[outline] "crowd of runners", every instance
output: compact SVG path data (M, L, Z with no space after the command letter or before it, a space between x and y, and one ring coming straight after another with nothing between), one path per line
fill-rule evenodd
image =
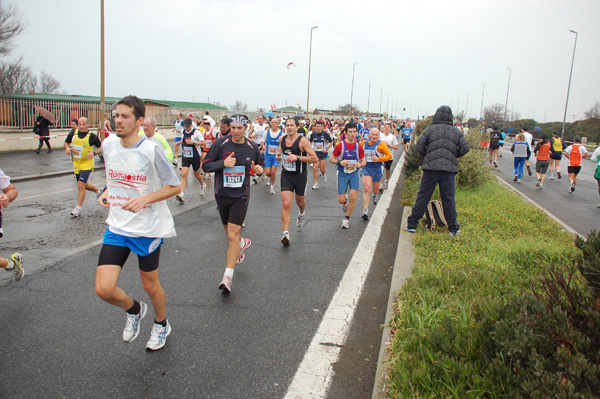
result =
M222 118L219 125L207 114L201 118L178 113L174 122L175 143L173 149L158 131L156 119L145 116L145 106L142 100L134 96L127 96L116 103L114 110L114 132L107 114L102 131L95 134L90 131L87 118L83 117L72 121L72 129L64 143L65 153L71 157L78 190L76 205L70 215L75 218L84 215L83 208L87 190L94 193L99 204L108 210L107 225L96 271L95 290L101 299L124 310L127 316L122 338L124 342L131 342L139 335L141 321L148 311L148 304L130 297L118 284L120 273L131 251L138 256L141 282L151 301L155 316L151 335L146 345L147 350L158 350L164 346L172 328L166 315L166 297L158 276L160 252L164 239L175 236L175 224L166 200L173 197L181 204L186 204L185 193L190 167L199 184L201 197L207 193L206 181L212 178L216 203L228 244L225 259L225 270L218 288L226 293L231 291L235 266L243 261L252 242L242 234L250 199L250 185L265 181L268 192L275 196L278 185L281 202L281 245L291 246L290 226L293 203L299 208L295 223L299 229L307 220L307 189L320 190L320 183L337 185L337 197L340 207L341 228L348 230L362 180L362 220L369 221L370 209L387 187L395 151L400 149L399 136L403 146L409 144L415 122L359 118L346 120L310 119L289 116L284 118L259 116L252 122L246 115L237 114ZM19 194L8 178L0 170L0 206L5 209ZM11 271L16 281L24 277L23 255L16 253L8 258L0 258L0 267ZM100 189L89 182L96 156L102 156L105 164L106 187ZM337 179L328 179L326 165L328 161L336 165ZM308 173L312 169L312 183ZM2 233L0 213L0 238Z
M513 155L514 161L514 182L521 183L526 172L529 177L533 175L530 162L531 156L535 157L536 187L541 190L544 186L548 170L550 171L549 180L562 179L561 168L561 159L566 158L566 167L569 184L567 191L571 193L575 192L578 174L580 173L584 159L590 157L590 153L582 142L581 136L576 135L571 144L567 145L558 132L554 131L551 136L539 131L537 143L528 126L523 126L515 136L510 151ZM489 164L498 167L498 158L502 156L505 139L507 135L504 131L496 126L491 126L481 131L482 137L481 145L489 150ZM591 155L591 159L597 168L600 156L600 146ZM597 180L600 194L600 176L594 176Z

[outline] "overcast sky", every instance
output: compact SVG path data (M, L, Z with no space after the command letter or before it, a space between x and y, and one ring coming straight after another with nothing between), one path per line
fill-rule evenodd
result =
M432 114L439 105L448 104L454 110L466 110L468 93L468 116L479 118L484 83L483 105L505 103L509 73L507 67L512 69L508 109L539 121L562 121L575 38L570 29L579 31L567 120L582 119L584 111L600 100L600 0L375 0L367 1L307 0L294 2L285 0L105 0L106 96L116 97L133 94L146 98L208 102L218 101L228 106L239 100L247 103L250 110L298 104L306 108L310 34L312 26L319 26L313 30L310 107L333 109L350 102L353 64L358 63L355 68L353 103L363 111L389 111L403 117ZM100 0L3 0L4 4L16 4L28 28L17 40L13 56L22 55L24 63L38 73L45 71L56 77L67 94L100 95ZM296 65L287 70L289 61Z

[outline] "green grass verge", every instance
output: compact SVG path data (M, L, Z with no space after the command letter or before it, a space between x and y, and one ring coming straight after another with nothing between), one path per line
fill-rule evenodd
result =
M412 276L400 292L392 328L394 335L391 347L389 397L438 398L502 398L503 389L485 379L487 365L479 355L483 345L474 314L483 309L489 309L489 314L495 314L491 309L504 298L514 298L534 286L549 263L557 265L570 263L577 253L573 238L545 214L494 180L476 189L457 191L456 199L461 235L456 238L449 237L445 228L434 232L418 228L413 241L415 260ZM408 181L409 190L415 190L415 185Z

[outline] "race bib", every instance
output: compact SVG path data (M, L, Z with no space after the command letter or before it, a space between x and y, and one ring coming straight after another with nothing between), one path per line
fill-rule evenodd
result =
M205 144L205 149L209 149L212 145L212 142L208 141L206 141Z
M242 164L238 166L224 168L224 174L223 172L224 182L224 187L234 188L238 188L242 187L245 179L245 168Z
M350 163L346 166L344 166L344 172L348 174L354 173L357 169L354 165L355 161L356 163L357 161L353 159L351 159L347 162Z
M72 154L73 158L77 159L81 159L81 155L82 153L83 147L78 145L73 145L72 148Z
M314 144L314 147L315 151L323 151L324 147L324 142L320 141L316 141L312 144Z
M275 147L269 147L268 150L268 155L276 155L277 151L277 148Z
M287 155L283 160L283 162L282 167L288 171L293 172L297 171L296 166L296 162L291 162L287 161L288 157Z
M188 158L193 158L193 148L189 147L183 147L183 157Z
M372 160L372 156L376 156L376 150L370 149L365 149L364 151L367 162L375 162Z

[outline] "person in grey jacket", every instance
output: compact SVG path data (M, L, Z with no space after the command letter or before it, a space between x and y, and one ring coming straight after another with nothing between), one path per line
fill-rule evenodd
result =
M416 201L412 208L412 212L407 221L407 230L414 233L438 183L445 217L450 235L454 236L460 233L460 226L457 220L457 215L455 203L455 191L456 175L458 171L458 158L464 156L470 149L468 142L461 132L453 126L453 115L449 106L440 106L436 111L432 124L424 132L416 144L417 151L423 156L422 175Z

